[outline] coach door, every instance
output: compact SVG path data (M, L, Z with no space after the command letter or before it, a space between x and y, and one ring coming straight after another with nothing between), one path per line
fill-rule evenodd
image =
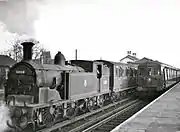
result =
M107 65L103 63L104 64L98 64L97 67L97 73L98 83L99 87L98 85L99 89L99 92L104 94L105 93L109 93L109 83L110 73L110 69Z
M97 73L98 83L98 87L100 93L101 88L101 84L102 70L102 64L98 64L97 67Z

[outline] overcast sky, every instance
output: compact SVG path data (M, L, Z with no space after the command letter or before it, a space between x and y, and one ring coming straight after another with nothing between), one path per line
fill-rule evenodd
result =
M63 52L67 60L68 59L74 59L75 55L75 49L78 48L78 59L100 59L100 57L107 60L118 61L126 55L127 49L137 53L138 58L146 57L154 59L180 68L180 20L180 0L52 0L48 0L43 6L39 6L38 11L38 17L34 17L35 21L33 21L34 30L34 35L44 46L44 47L52 52L52 56L54 56L58 50ZM5 46L6 39L11 38L11 34L7 35L7 31L1 29L0 34L1 52ZM6 24L6 20L1 22ZM12 18L9 18L9 22Z

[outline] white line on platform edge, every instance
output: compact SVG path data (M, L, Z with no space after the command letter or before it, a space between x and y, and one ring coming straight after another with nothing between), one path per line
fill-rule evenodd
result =
M138 115L143 112L143 111L149 107L158 100L165 95L174 88L178 85L180 85L180 83L178 83L175 85L163 94L149 104L135 114L126 120L118 126L114 128L111 132L118 132L119 128L126 124L136 117Z

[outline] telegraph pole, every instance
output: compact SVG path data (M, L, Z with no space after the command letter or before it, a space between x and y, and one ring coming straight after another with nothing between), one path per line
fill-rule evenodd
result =
M75 49L75 60L77 60L77 49Z

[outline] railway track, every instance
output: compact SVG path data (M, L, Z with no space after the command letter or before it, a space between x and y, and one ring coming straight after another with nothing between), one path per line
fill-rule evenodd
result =
M67 120L56 124L50 128L45 128L38 131L36 132L71 132L80 131L93 124L98 122L101 116L102 116L102 119L106 117L111 115L112 114L116 111L120 110L120 108L118 107L122 106L122 109L128 105L132 105L132 104L135 100L134 101L134 97L130 97L132 98L127 98L122 100L118 102L113 102L115 103L111 104L108 105L93 111L76 117L70 120ZM106 115L105 114L107 115L105 116L102 115ZM78 126L80 127L77 127Z
M149 103L147 103L139 100L135 100L137 101L133 101L135 102L131 104L133 105L130 105L121 110L105 119L100 121L101 122L99 122L84 130L82 131L85 132L109 132L121 123L123 122L137 112L141 109L146 105Z
M133 100L121 106L115 108L111 111L107 112L104 112L101 116L95 117L91 120L87 121L83 124L75 127L70 130L67 131L70 132L108 132L131 116L142 108L142 107L146 105L141 101L137 99L135 100ZM66 130L63 130L63 132L67 132ZM123 116L121 115L126 114ZM59 132L61 132L60 130Z

